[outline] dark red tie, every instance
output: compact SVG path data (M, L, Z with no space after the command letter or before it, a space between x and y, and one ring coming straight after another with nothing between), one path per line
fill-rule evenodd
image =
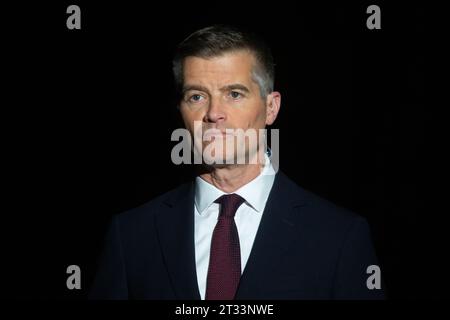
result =
M222 196L215 201L220 204L220 211L217 223L213 232L211 244L210 256L205 299L208 300L231 300L234 298L239 282L241 274L241 262L239 238L234 218L236 212L239 207L245 200L237 194L230 194Z

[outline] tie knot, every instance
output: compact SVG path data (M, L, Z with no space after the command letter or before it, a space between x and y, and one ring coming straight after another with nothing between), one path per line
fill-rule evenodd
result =
M235 214L237 210L244 201L245 203L245 199L240 196L236 194L229 194L221 196L215 202L220 204L220 216L230 217L234 217Z

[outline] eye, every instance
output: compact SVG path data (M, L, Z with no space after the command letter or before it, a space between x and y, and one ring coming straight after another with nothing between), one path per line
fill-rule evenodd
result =
M230 95L233 99L237 99L242 98L242 94L240 92L236 91L232 91L231 90Z
M192 102L198 102L202 101L203 98L204 97L199 94L193 94L188 100Z

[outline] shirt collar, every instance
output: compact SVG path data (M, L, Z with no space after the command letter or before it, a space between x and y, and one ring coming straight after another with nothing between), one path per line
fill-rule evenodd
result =
M264 208L275 178L275 171L267 154L265 154L265 166L259 175L254 179L234 192L244 198L247 204L254 208L260 214ZM195 182L195 205L200 215L218 198L226 193L207 182L198 176L197 175Z

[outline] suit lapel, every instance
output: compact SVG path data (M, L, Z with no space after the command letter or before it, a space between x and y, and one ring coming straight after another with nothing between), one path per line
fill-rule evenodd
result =
M183 188L181 188L177 194L163 202L164 209L156 215L156 226L163 255L171 280L174 291L177 299L194 300L200 299L197 280L195 261L194 232L194 188L192 182Z
M236 299L254 299L254 293L264 288L264 284L262 280L266 277L271 276L270 271L274 269L279 262L282 254L289 246L296 234L295 221L295 213L297 208L305 205L305 200L297 195L291 195L290 181L283 173L278 172L268 199L255 239L254 243L236 294ZM194 224L194 184L190 183L182 188L174 195L164 201L162 210L156 216L156 226L163 256L172 284L177 299L192 300L200 300L200 295L197 281L195 255Z
M261 280L274 275L270 273L280 261L281 254L287 249L296 234L295 221L295 216L296 208L303 206L305 203L304 199L297 196L290 196L290 188L288 184L288 179L283 173L278 172L268 199L255 239L250 255L240 281L237 293L235 299L253 299L256 291L264 289L264 281Z

